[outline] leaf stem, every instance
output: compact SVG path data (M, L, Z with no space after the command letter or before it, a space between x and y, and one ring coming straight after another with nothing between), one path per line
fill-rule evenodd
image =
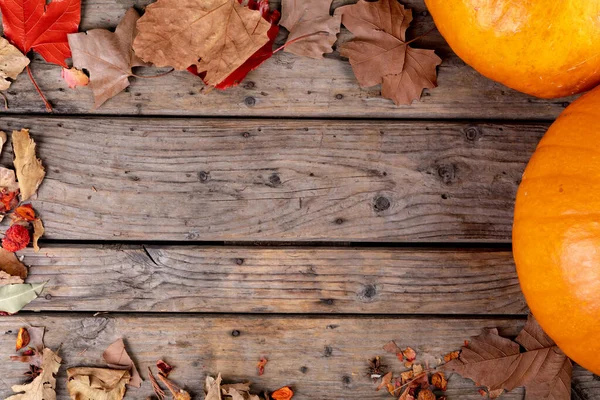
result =
M46 107L47 112L52 112L53 110L51 105L46 98L36 82L34 78L29 65L26 68L30 79L34 85L37 91L44 102Z
M421 35L412 39L407 42L403 43L406 45L407 45L424 37L428 35L433 32L436 28L435 27L433 28Z
M312 36L318 35L327 36L329 35L329 33L325 31L319 31L317 32L300 36L291 40L286 42L286 43L275 50L273 51L273 55L274 54L284 49L288 46L292 44Z
M147 76L137 75L133 73L130 75L137 78L147 79L151 79L163 77L168 75L175 71L175 69L171 69L171 70L165 72L157 75Z

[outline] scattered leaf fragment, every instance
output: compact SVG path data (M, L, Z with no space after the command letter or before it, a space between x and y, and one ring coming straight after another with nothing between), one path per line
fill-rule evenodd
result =
M7 135L4 131L0 131L0 152L1 154L4 145L7 141L8 139Z
M391 372L389 372L382 377L380 385L377 387L376 391L378 391L385 387L386 388L388 388L388 385L390 385L393 378L393 373Z
M20 261L14 253L4 249L0 247L0 270L6 273L11 276L18 277L22 279L26 278L28 274L27 267Z
M150 380L153 390L159 399L160 400L164 400L166 396L165 392L162 389L154 376L150 367L148 367L148 379Z
M19 190L11 191L3 187L0 191L0 213L5 213L11 210L16 207L19 201L18 198ZM0 174L2 174L3 167L0 167ZM4 219L4 215L2 215L0 219ZM14 177L14 171L13 174Z
M458 358L460 354L460 351L454 351L444 355L444 362L447 363L453 360ZM464 345L468 345L468 343Z
M13 276L9 274L4 271L0 271L0 285L17 284L25 283L23 279L17 276Z
M260 376L262 376L264 373L265 367L268 361L265 357L261 357L261 358L257 364L258 374Z
M40 367L42 366L43 359L42 361L43 352L45 348L43 339L45 332L45 327L41 327L29 326L27 329L30 339L27 349L23 348L20 354L16 355L10 356L11 361L17 361Z
M434 88L436 84L436 68L442 61L432 50L414 49L406 43L406 31L412 20L412 11L404 8L397 0L381 0L374 2L360 0L357 4L344 6L337 9L335 14L342 16L342 24L355 35L353 39L341 45L340 50L341 55L349 58L355 75L360 85L367 88L382 83L382 96L393 100L396 105L409 104L414 100L419 98L424 88Z
M162 360L158 360L156 363L156 365L159 371L159 373L166 377L168 377L168 376L173 369L173 367L164 361Z
M277 390L271 394L272 399L275 400L288 400L292 398L294 394L291 388L287 386L286 386Z
M16 284L0 286L0 311L7 312L5 313L13 314L21 310L22 308L40 295L46 283L30 284Z
M414 376L414 374L412 370L407 371L403 372L402 372L400 376L401 378L401 383L404 384L411 380Z
M76 367L67 369L67 389L71 398L76 400L81 399L108 400L119 400L123 398L126 390L125 385L129 382L130 378L129 371L101 368Z
M205 82L212 86L219 84L236 70L269 41L268 32L272 25L262 17L260 12L243 6L236 0L160 0L146 7L145 15L137 22L138 34L133 43L134 50L142 59L159 67L171 66L178 70L185 70L189 67L195 65L199 73L206 72Z
M402 352L407 361L404 363L405 367L410 368L413 364L416 358L416 352L412 348L408 347Z
M420 389L417 399L420 400L436 400L436 397L432 391L428 389L422 389L421 391Z
M403 361L404 357L403 353L400 347L398 347L396 343L393 341L391 341L386 344L383 348L386 352L395 354L399 360L399 361Z
M504 389L495 389L497 390L492 390L488 392L488 395L490 399L495 399L499 397L504 393ZM526 398L537 398L535 399L548 398L546 397L538 397L534 395L530 391L527 395L528 397Z
M189 393L181 388L173 382L164 376L159 373L158 377L167 387L172 394L174 400L191 400L191 397Z
M22 327L21 327L18 332L17 338L16 341L16 351L18 351L27 346L30 342L30 337L28 332L26 328Z
M35 211L32 206L31 204L26 204L18 207L15 209L14 214L21 219L27 221L31 222L31 221L35 220Z
M509 391L520 386L525 386L526 393L533 398L569 399L572 368L571 362L566 356L544 332L534 318L530 315L526 324L515 341L499 336L497 329L487 329L481 334L472 338L468 345L462 348L459 358L451 361L442 367L446 370L456 372L488 388L488 392L495 394L501 389ZM520 344L525 348L526 352L520 352Z
M104 29L93 29L84 33L75 33L68 36L69 43L73 52L73 62L75 67L88 70L90 74L90 86L94 94L94 108L98 108L105 102L119 93L129 86L129 77L133 75L132 67L148 65L136 56L131 47L137 33L136 28L136 23L140 17L135 8L130 8L120 22L114 33Z
M11 44L4 38L0 37L0 90L7 90L10 86L12 82L8 79L15 80L20 73L28 66L30 62L28 58L21 53L21 51Z
M221 400L221 387L220 387L222 380L221 374L219 373L216 379L210 376L206 377L204 390L206 395L205 400Z
M15 252L24 249L29 243L31 239L31 236L27 227L21 225L15 224L8 228L2 241L2 248L10 252Z
M133 361L130 357L126 350L122 337L111 344L103 353L103 358L110 368L119 369L127 369L130 373L131 378L128 383L128 386L141 387L142 381L141 377Z
M432 375L431 380L431 384L437 388L443 391L446 391L447 387L447 381L443 372L437 372Z
M37 218L32 222L33 230L33 244L34 250L35 252L39 252L40 248L39 249L38 241L43 235L45 231L43 224L41 219Z
M41 373L30 383L23 385L14 385L11 389L16 394L7 398L7 400L56 400L56 380L55 376L59 370L62 360L58 355L46 347L43 351L43 363L41 367Z
M14 165L16 170L16 174L20 189L20 193L21 201L26 201L35 193L45 176L45 170L40 160L36 155L36 145L33 139L30 137L28 128L20 131L13 131L12 140L14 155Z
M286 51L297 55L320 59L324 54L333 52L333 45L337 39L337 35L340 31L341 23L342 18L340 14L330 15L331 0L283 0L282 5L282 16L281 25L285 27L289 32L285 49Z
M90 80L88 76L81 70L77 68L74 67L70 68L62 68L61 76L67 84L69 88L73 89L77 87L82 87L88 85Z

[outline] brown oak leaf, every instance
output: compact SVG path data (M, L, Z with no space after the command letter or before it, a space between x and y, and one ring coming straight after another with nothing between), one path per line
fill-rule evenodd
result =
M442 367L446 370L453 371L473 380L479 384L487 387L490 393L503 389L509 391L520 386L525 386L527 399L570 399L570 386L572 367L569 359L543 331L531 315L525 326L515 341L499 336L497 329L487 329L480 335L472 338L468 345L463 347L459 358L451 361ZM519 344L523 346L527 351L521 353Z
M406 39L406 31L412 20L412 11L404 8L397 0L380 0L374 3L361 0L356 4L337 8L336 13L342 16L342 24L354 34L354 38L340 47L341 55L349 58L355 75L361 86L368 87L382 84L382 95L393 100L397 105L410 104L413 100L418 99L425 88L432 88L436 87L436 68L442 61L432 50L415 49L408 46Z
M331 16L330 11L331 1L317 0L283 0L282 5L282 17L280 25L285 27L289 32L285 51L301 56L316 58L322 58L324 53L331 53L341 27L341 15L338 14Z
M11 389L15 394L7 398L6 400L56 400L56 375L60 367L62 360L58 355L46 347L43 351L43 362L41 366L42 370L39 376L38 376L30 383L23 385L14 385Z
M260 11L250 9L239 4L238 0L159 0L147 7L144 16L137 21L138 34L133 44L136 54L146 61L160 67L171 66L178 70L184 70L195 65L198 73L207 72L204 81L209 85L217 85L226 78L269 41L268 32L272 25L263 18Z
M80 69L87 69L90 74L90 86L94 94L94 108L98 108L105 102L119 93L129 86L129 77L133 75L132 67L148 65L135 55L131 47L136 33L136 23L140 17L135 9L130 8L117 27L114 33L104 29L95 29L85 32L77 33L68 35L69 44L71 48L74 66Z
M4 38L0 37L0 90L5 90L9 88L11 84L11 80L15 80L20 73L28 66L30 62L28 58L21 53L21 51L11 44Z

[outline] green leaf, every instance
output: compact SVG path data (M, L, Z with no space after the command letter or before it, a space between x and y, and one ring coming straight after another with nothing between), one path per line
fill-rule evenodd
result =
M47 282L35 284L19 284L5 285L0 287L0 311L1 311L13 314L19 311L26 305L39 296Z

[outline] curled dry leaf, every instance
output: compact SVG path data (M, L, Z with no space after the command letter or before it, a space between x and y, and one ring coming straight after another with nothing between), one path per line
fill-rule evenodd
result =
M447 381L444 374L441 372L437 372L431 376L431 384L437 388L443 391L446 391L447 387Z
M286 28L289 32L285 51L301 56L316 58L322 58L324 53L331 53L341 26L341 15L337 14L333 16L330 15L331 0L283 0L282 5L282 19L280 24Z
M3 271L0 271L0 285L19 284L24 283L23 279L17 276L13 276Z
M137 33L136 23L140 17L135 8L130 8L117 27L114 33L104 29L95 29L85 32L70 34L68 38L73 54L73 62L75 67L88 70L90 74L90 86L94 94L94 108L98 108L105 102L119 93L129 86L129 77L133 75L132 67L148 65L138 58L132 49L132 43Z
M67 389L71 398L74 399L115 400L121 400L124 396L126 390L125 385L129 382L130 378L129 371L101 368L76 367L67 369Z
M45 170L40 160L36 155L36 145L34 140L30 137L28 128L20 131L13 131L12 138L12 142L14 154L14 163L17 179L19 184L21 201L26 201L35 193L45 176Z
M131 378L128 383L128 385L136 387L141 387L142 381L141 377L133 361L130 357L126 350L122 337L111 344L103 353L103 358L110 368L119 369L125 369L130 372Z
M28 274L27 268L17 257L14 253L6 250L0 247L0 270L6 273L11 276L18 277L22 279L26 278Z
M205 400L221 400L221 386L222 378L220 372L216 379L210 376L206 377L204 390L206 395Z
M11 84L11 80L15 80L20 73L28 66L30 62L28 58L23 55L16 47L12 45L4 38L0 37L0 90L7 90Z
M460 351L453 351L455 352L451 352L445 355L444 356L444 362L447 363L453 360L458 358L460 354ZM467 345L466 343L465 345Z
M158 369L160 374L166 377L168 377L168 376L173 369L173 367L164 361L163 360L159 360L155 363Z
M377 388L376 391L378 391L385 387L385 388L389 390L389 386L392 386L392 390L393 392L393 387L391 384L391 382L393 378L393 373L391 372L389 372L383 376L381 380L381 382Z
M286 386L277 390L271 394L272 399L275 400L288 400L292 398L294 394L291 388L287 386Z
M11 389L16 394L7 398L6 400L56 400L56 375L60 367L62 360L58 355L48 348L44 348L42 357L43 361L41 368L41 373L30 383L23 385L14 385Z
M29 243L31 239L31 236L27 227L22 225L16 224L8 228L2 241L2 248L10 252L15 252L24 249Z
M18 351L27 346L30 342L30 337L29 333L27 329L23 327L21 327L18 332L17 338L16 341L16 351Z
M374 2L360 0L357 4L339 7L334 14L342 16L342 24L354 34L354 38L340 47L341 55L349 58L355 75L360 85L366 87L382 84L382 95L393 100L397 104L409 104L415 99L419 98L424 88L434 88L436 84L436 68L442 61L432 50L413 49L406 41L406 31L412 20L412 11L405 9L397 0L381 0Z
M239 4L238 0L160 0L146 7L145 15L137 22L138 35L132 44L136 54L146 61L160 67L171 66L178 70L184 70L195 65L199 73L207 72L204 79L207 84L214 86L220 83L241 66L270 40L267 34L272 25L264 19L259 11L250 9Z
M77 68L74 67L70 68L62 68L61 76L66 83L67 83L68 87L72 89L78 87L87 86L90 80L88 76L81 70Z

